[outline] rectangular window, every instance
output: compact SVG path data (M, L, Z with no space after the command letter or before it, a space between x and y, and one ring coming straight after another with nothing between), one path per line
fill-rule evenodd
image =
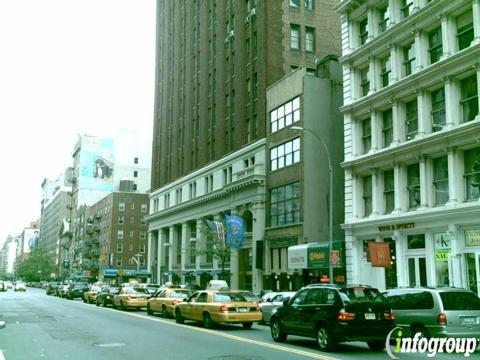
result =
M146 232L144 231L140 231L140 239L142 240L146 239Z
M430 63L433 64L440 60L440 56L441 57L443 53L442 42L442 36L441 27L438 27L428 33L429 45Z
M360 44L362 45L366 43L368 36L368 20L366 17L365 19L359 22L359 34Z
M300 222L300 183L298 182L293 183L270 190L270 225L273 227L296 223Z
M116 260L116 266L119 267L123 266L123 262L121 258L117 259Z
M305 50L308 52L315 52L315 30L316 29L307 27L305 31Z
M138 164L138 157L135 157L134 160L134 164Z
M314 0L305 0L305 8L308 10L312 11L314 8Z
M391 81L391 65L390 56L387 57L381 60L381 76L382 86L385 87L389 85Z
M271 111L270 114L270 118L271 132L273 133L296 122L300 120L300 98L296 97L290 101Z
M413 42L404 47L403 50L403 64L405 76L407 76L411 74L415 71L416 64L415 43Z
M119 203L118 211L125 211L125 203Z
M300 27L297 25L291 24L290 35L290 48L294 50L300 50Z
M139 245L139 253L145 253L145 246L146 245L143 244Z
M122 253L123 251L123 244L117 244L117 253Z
M390 110L385 111L382 113L383 123L383 127L382 131L383 137L383 141L384 147L389 147L393 140L393 118L392 109L388 109Z
M362 121L362 136L363 154L365 154L369 152L371 148L371 135L372 137L371 130L371 119L369 118Z
M134 232L135 231L131 230L129 232L129 237L133 237L134 236Z
M435 132L442 130L446 123L445 102L445 92L443 87L431 93L432 113L432 131Z
M386 214L391 213L394 209L395 204L394 199L394 173L393 168L392 170L384 171L384 186L385 212Z
M401 3L401 9L402 17L405 18L409 16L412 13L413 9L413 0L402 0Z
M405 123L406 129L406 139L409 140L413 139L416 135L418 131L418 104L417 99L415 99L405 104L406 118L405 120L406 124Z
M232 181L232 166L230 166L228 167L223 169L223 184L226 185L231 183Z
M124 234L123 230L117 230L117 238L118 240L122 240L124 238Z
M384 32L388 27L390 23L389 18L389 7L387 6L379 10L380 19L379 26L380 32Z
M119 225L123 225L124 223L124 216L122 215L118 217L118 223Z
M366 217L370 215L372 211L372 176L370 175L368 176L363 177L363 197L364 213L364 217Z
M407 238L407 248L410 249L424 249L425 247L425 235L423 234L417 234L415 235L408 235Z
M129 244L129 251L133 251L133 247L134 248L133 244Z
M367 96L370 89L369 71L369 67L366 68L360 71L361 88L362 96Z
M300 6L300 0L291 0L289 1L290 7L299 8Z
M443 205L447 202L449 198L448 177L448 160L447 156L433 159L433 185L435 197L435 205Z
M134 171L133 174L134 177L138 177L138 171Z
M460 80L460 86L461 94L460 105L462 109L463 117L463 122L467 122L475 119L479 112L478 92L477 81L477 75L473 73L473 75L464 79Z
M462 50L470 46L474 38L473 19L473 14L471 10L470 10L458 16L456 20L457 24L457 38L459 50Z
M475 149L468 150L464 152L464 157L465 173L464 173L466 188L466 200L475 200L480 198L480 148L473 148Z
M300 138L297 138L273 148L270 151L270 157L271 169L272 171L300 162Z
M417 209L420 205L420 163L415 163L417 164L412 164L407 166L407 180L408 202L408 209Z

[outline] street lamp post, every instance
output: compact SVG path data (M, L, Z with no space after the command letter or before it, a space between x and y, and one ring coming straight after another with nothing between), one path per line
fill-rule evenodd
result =
M323 146L327 156L328 161L329 177L329 279L330 283L333 283L333 267L331 261L331 253L333 249L333 171L330 153L326 144L324 141L317 133L310 129L299 126L293 126L289 129L308 132L314 135L320 142Z
M142 254L138 253L136 254L130 259L134 260L137 266L137 277L138 275L140 263L139 260L140 260L140 256L142 256Z

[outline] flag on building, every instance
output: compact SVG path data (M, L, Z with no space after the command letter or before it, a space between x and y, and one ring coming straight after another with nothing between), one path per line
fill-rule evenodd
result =
M237 248L235 249L239 250L243 247L244 239L244 220L242 217L235 215L226 215L226 229L227 227L226 238L227 246Z

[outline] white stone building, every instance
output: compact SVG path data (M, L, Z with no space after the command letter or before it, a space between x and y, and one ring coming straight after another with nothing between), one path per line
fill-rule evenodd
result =
M343 164L345 171L345 224L347 259L347 278L349 283L367 283L380 288L400 286L438 286L447 285L467 288L480 293L480 122L479 110L480 68L480 0L405 0L359 1L343 0L336 7L341 16L343 52L341 60L344 71L344 106L345 158ZM391 268L372 267L368 245L369 241L390 243Z

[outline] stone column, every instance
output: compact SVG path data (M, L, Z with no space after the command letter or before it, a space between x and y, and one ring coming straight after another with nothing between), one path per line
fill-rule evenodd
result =
M367 32L368 30L367 42L371 41L376 35L375 26L377 23L375 13L375 8L370 6L367 9Z
M262 255L257 253L257 242L264 240L265 228L265 202L258 202L253 204L252 211L253 222L252 241L252 281L253 291L259 293L263 288L263 271L256 268L256 262L257 256ZM265 254L263 254L263 255L265 259Z
M398 45L394 43L390 44L390 52L391 74L391 83L394 83L398 81L402 78L402 57L400 49Z
M369 87L369 91L367 95L369 95L373 93L377 90L379 81L378 72L379 74L377 63L377 59L374 57L370 57L369 62L369 82L370 80Z
M349 104L353 102L359 98L359 82L353 66L351 63L347 63L344 67L344 71L346 71L347 75L350 80L350 96L344 98L345 102L345 105Z
M182 250L181 257L181 261L180 268L182 272L181 282L184 284L186 282L184 273L185 271L185 266L190 263L189 262L190 238L190 231L189 226L187 222L183 223L182 222L181 235L181 244L182 242L181 249Z
M420 180L420 208L426 208L432 206L433 199L432 172L431 160L427 155L422 155L419 160Z
M147 246L147 263L146 261L148 272L151 272L153 277L153 275L152 271L154 270L153 264L154 266L154 255L153 257L154 252L152 251L154 251L153 247L154 241L153 236L154 238L154 232L152 231L148 231ZM152 278L150 278L150 282L154 282Z
M403 164L398 162L394 164L394 188L395 206L394 213L398 214L407 210L407 204L408 196L406 191L407 187L407 175L406 166Z
M168 271L173 271L174 264L175 266L176 264L176 244L177 238L175 228L174 226L170 226L169 229L169 248L168 246L169 256ZM173 275L169 273L169 281L172 282L172 279Z
M428 53L426 49L428 48L427 44L428 42L426 38L426 34L423 31L417 30L414 31L415 37L415 46L416 68L416 72L417 72L428 66L428 56L427 58ZM414 71L414 69L411 70Z
M382 146L382 136L381 138L382 130L381 117L379 116L377 111L373 110L371 112L371 151L375 151L381 148Z
M381 187L380 172L378 168L373 168L371 169L372 181L372 215L375 216L379 215L381 212L382 206L381 202L383 198L383 192L379 191Z
M441 59L446 58L450 56L454 53L455 45L455 34L456 30L454 20L452 17L445 14L441 15L441 21L442 43L443 53Z
M472 6L473 24L474 34L474 38L471 45L475 45L479 43L480 43L480 0L473 0Z
M158 232L158 237L157 258L157 282L161 284L163 284L163 275L161 271L162 270L162 266L165 266L165 230L163 229L159 229Z
M417 93L417 98L418 120L418 137L421 138L427 134L431 133L431 118L430 111L428 111L427 96L423 89L419 89Z
M400 145L399 144L404 141L405 137L405 119L404 112L398 101L393 101L392 106L393 136L392 146Z
M463 176L464 172L464 163L461 154L456 147L452 146L447 148L448 160L448 173L449 195L449 199L447 204L454 204L463 202L465 197L464 182Z
M445 128L449 129L460 124L461 120L459 108L460 96L459 88L452 77L448 77L445 81L445 109L446 121Z
M397 283L399 287L403 287L408 286L407 279L407 267L405 254L406 244L406 237L401 234L397 229L393 234L393 238L395 242L396 259L397 275Z
M201 251L204 251L206 248L206 235L204 230L205 224L204 224L202 219L198 219L197 222L197 230L196 228L197 240L196 244L197 248ZM201 268L201 264L205 262L206 260L206 255L202 254L197 254L196 257L196 269L200 269ZM196 275L196 281L197 285L200 285L200 276Z
M358 241L356 237L352 233L352 229L345 229L345 250L347 281L350 284L356 284L361 282L358 275L360 266L360 258L358 252Z
M396 0L388 0L389 16L390 22L390 26L392 26L399 22L401 20L399 2Z

